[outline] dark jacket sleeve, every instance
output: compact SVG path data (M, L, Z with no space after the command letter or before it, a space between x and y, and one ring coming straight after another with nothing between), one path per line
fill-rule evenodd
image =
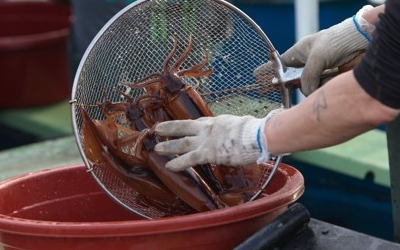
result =
M358 82L367 93L387 106L398 109L400 108L400 1L396 0L386 0L385 14L380 14L380 20L377 24L375 37L370 44L366 53L359 65L354 70L354 74Z

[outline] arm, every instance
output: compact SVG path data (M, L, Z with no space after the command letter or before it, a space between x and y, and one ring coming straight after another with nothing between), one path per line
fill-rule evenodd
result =
M338 144L377 126L393 120L399 115L400 103L400 76L397 71L400 64L400 36L399 32L400 14L400 3L396 1L387 1L386 5L379 6L365 13L364 18L373 24L377 24L375 37L361 61L353 70L338 76L316 91L300 104L272 118L266 125L268 149L274 153L292 152L318 148ZM282 141L291 142L287 145L282 145ZM379 15L385 11L385 15Z
M301 79L301 90L303 94L307 96L317 89L321 84L320 74L325 70L339 67L351 61L366 50L373 36L378 17L385 9L385 4L374 8L371 6L364 6L355 16L348 18L342 22L329 28L304 37L281 55L281 59L286 66L293 67L304 67ZM264 82L271 70L270 64L266 63L257 68L254 72L256 78L256 82Z
M400 110L391 108L380 103L365 92L357 82L353 75L353 71L349 71L334 78L299 104L272 117L265 125L265 131L268 131L267 135L268 149L272 154L279 154L320 148L337 144L352 138L379 125L392 120L399 114Z
M373 40L361 62L355 68L332 79L323 86L311 94L301 103L289 109L262 119L247 116L243 117L231 116L204 117L197 120L173 121L159 123L155 129L157 133L163 136L177 136L182 138L159 143L155 147L156 152L166 155L180 155L167 163L166 167L172 170L180 170L203 163L234 166L265 162L271 151L274 155L319 148L333 145L343 142L377 126L395 119L400 114L400 76L397 69L400 64L400 1L386 1L387 9L377 25L376 39Z
M206 163L233 166L252 164L256 162L265 162L270 154L276 155L313 149L339 144L379 125L393 120L400 113L400 109L392 108L383 104L366 93L356 80L351 70L334 78L312 94L299 104L293 107L262 119L247 116L241 117L226 115L214 117L205 117L195 120L179 120L164 122L157 125L155 129L158 134L164 136L178 136L183 138L158 143L155 148L156 152L163 155L169 155L180 154L165 166L171 170L178 171L189 167Z

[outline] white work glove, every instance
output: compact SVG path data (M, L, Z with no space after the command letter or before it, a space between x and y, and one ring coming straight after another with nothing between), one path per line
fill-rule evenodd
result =
M285 66L294 67L305 67L301 76L301 90L303 94L307 96L317 89L320 85L320 77L323 71L327 69L332 69L340 66L350 61L367 48L370 39L371 39L375 26L367 22L361 15L374 7L368 5L359 10L355 16L351 17L336 25L300 39L297 43L280 56ZM271 66L267 63L262 65L255 70L255 75L261 76L263 71L270 71Z
M280 110L269 112L271 113L261 120L251 116L244 116L222 115L214 117L203 117L196 120L178 120L163 122L157 125L155 130L158 135L162 136L183 137L178 139L161 142L155 146L155 150L158 154L165 155L174 155L178 154L179 156L173 159L166 164L166 168L175 171L179 171L194 166L208 163L212 164L230 166L248 165L254 163L264 163L268 161L269 155L264 128L265 122L275 113Z

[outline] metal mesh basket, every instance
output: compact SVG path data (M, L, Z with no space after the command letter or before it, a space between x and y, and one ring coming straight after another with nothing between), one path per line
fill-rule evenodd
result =
M208 54L208 64L204 67L214 69L212 74L209 78L194 79L186 76L182 79L187 86L197 86L196 90L208 105L215 116L220 114L249 115L262 118L271 110L282 106L280 89L273 85L265 83L255 83L253 72L255 68L268 61L270 53L274 48L265 34L248 16L232 5L221 0L148 0L135 2L119 12L104 26L91 43L82 59L75 77L72 96L72 114L74 131L79 149L88 168L104 190L124 206L134 211L144 211L140 216L153 218L165 216L149 208L143 209L136 201L137 193L106 168L99 167L93 168L93 163L88 160L82 147L82 115L79 108L80 105L86 106L89 116L94 119L104 119L101 109L96 104L101 103L106 95L109 100L115 102L124 100L123 92L135 99L144 94L142 89L127 88L120 83L133 83L153 73L162 71L162 64L174 45L169 36L174 36L178 42L177 52L171 60L173 63L186 47L191 36L193 40L193 47L187 59L182 63L182 68L188 68L202 61L204 52ZM274 72L269 72L272 78Z

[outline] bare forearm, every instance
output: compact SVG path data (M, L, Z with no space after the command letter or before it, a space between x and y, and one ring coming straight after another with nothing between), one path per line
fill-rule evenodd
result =
M399 110L392 109L383 105L368 95L356 82L352 70L332 79L326 84L312 94L305 100L299 104L288 110L283 111L272 118L266 123L268 150L272 153L277 154L314 149L334 145L343 142L356 136L381 124L392 120L399 114Z

